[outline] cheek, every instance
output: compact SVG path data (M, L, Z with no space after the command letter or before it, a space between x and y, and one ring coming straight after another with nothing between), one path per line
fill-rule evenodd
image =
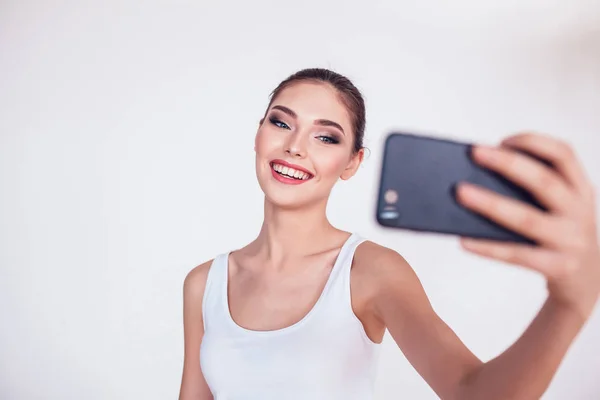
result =
M265 156L271 153L276 149L282 147L281 139L281 135L277 135L270 131L266 129L262 129L257 132L255 139L255 150L258 157Z
M319 163L315 162L317 170L322 177L328 180L334 180L338 179L347 166L348 162L347 156L345 151L339 151L335 152L329 151L328 154L318 158L318 162Z

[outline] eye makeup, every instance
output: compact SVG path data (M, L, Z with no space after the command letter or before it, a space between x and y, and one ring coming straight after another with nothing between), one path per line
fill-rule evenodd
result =
M338 133L336 128L337 124L327 125L319 123L321 120L317 120L315 125L321 127L325 128L324 131L320 132L314 137L318 140L325 144L339 144L342 140L342 136ZM275 109L272 110L267 119L273 125L277 127L282 129L291 130L292 128L289 124L283 121L288 118L287 113L282 113ZM330 125L333 128L327 129Z

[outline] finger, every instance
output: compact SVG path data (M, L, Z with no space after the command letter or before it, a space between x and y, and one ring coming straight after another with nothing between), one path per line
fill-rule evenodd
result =
M508 138L502 141L502 145L521 150L551 162L554 166L567 180L572 185L581 193L585 193L590 190L590 186L589 181L583 168L576 156L571 146L560 140L547 136L530 133L523 133Z
M550 168L532 158L515 151L507 149L476 146L473 150L473 157L477 163L502 175L530 192L546 209L565 212L573 209L575 197L565 180L558 174Z
M457 198L460 203L469 209L511 230L519 233L537 242L548 244L555 246L559 244L559 238L557 238L557 224L553 216L530 205L504 196L490 190L467 183L460 183L457 188Z
M461 244L464 249L475 254L512 264L516 264L541 273L547 277L553 279L558 278L564 274L565 270L569 268L569 264L565 256L556 251L522 244L467 238L461 238Z

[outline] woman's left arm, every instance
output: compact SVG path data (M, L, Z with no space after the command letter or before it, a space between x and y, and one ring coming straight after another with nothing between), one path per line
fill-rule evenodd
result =
M547 281L548 298L540 312L522 336L506 351L473 372L462 388L460 398L504 398L531 399L540 397L546 389L571 344L591 314L600 293L600 252L596 225L595 192L574 152L568 145L551 137L533 134L520 134L504 140L499 148L474 148L474 158L480 165L495 171L528 190L547 208L548 212L543 212L533 207L480 188L464 185L458 191L459 200L464 206L538 242L540 246L534 246L470 239L462 239L463 248L483 256L532 269L544 275ZM521 150L551 162L552 168L514 150Z
M544 275L547 281L548 298L541 310L522 336L501 355L485 363L477 359L433 310L414 272L401 256L392 251L374 252L369 257L372 276L376 277L376 295L373 303L375 315L381 320L410 362L442 399L503 399L538 399L545 392L568 349L591 314L600 293L600 251L597 234L594 190L570 147L550 137L531 134L523 134L507 138L498 148L474 148L474 158L478 163L503 175L529 191L547 208L547 212L479 187L460 185L458 192L459 200L464 206L536 241L540 246L462 238L464 249L483 256L532 269ZM523 151L550 161L554 169L526 155Z

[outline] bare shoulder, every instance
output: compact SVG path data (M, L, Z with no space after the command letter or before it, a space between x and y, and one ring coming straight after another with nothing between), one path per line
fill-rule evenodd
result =
M385 282L388 279L393 278L400 279L405 278L409 279L414 276L414 272L411 266L401 254L394 250L371 241L365 241L356 249L353 266L357 273L364 275L372 280Z
M184 298L196 301L201 301L203 297L209 271L214 259L211 259L195 267L187 273L186 277L185 277L183 286Z
M398 252L371 242L364 242L356 250L354 268L363 280L359 281L359 287L368 288L368 310L377 322L385 327L410 363L432 388L440 398L456 398L457 389L465 377L481 366L481 361L469 351L452 330L435 312L414 270Z
M382 308L394 304L397 309L420 307L429 307L428 300L421 283L413 268L401 254L394 250L370 241L364 241L356 250L352 270L352 278L356 284L355 287L359 289L362 295L362 300L366 302L377 315L382 316Z
M212 395L201 370L199 357L201 344L204 334L202 307L203 298L209 271L214 260L210 260L199 265L188 272L184 280L183 289L183 299L184 353L184 363L180 391L179 399L212 399Z

